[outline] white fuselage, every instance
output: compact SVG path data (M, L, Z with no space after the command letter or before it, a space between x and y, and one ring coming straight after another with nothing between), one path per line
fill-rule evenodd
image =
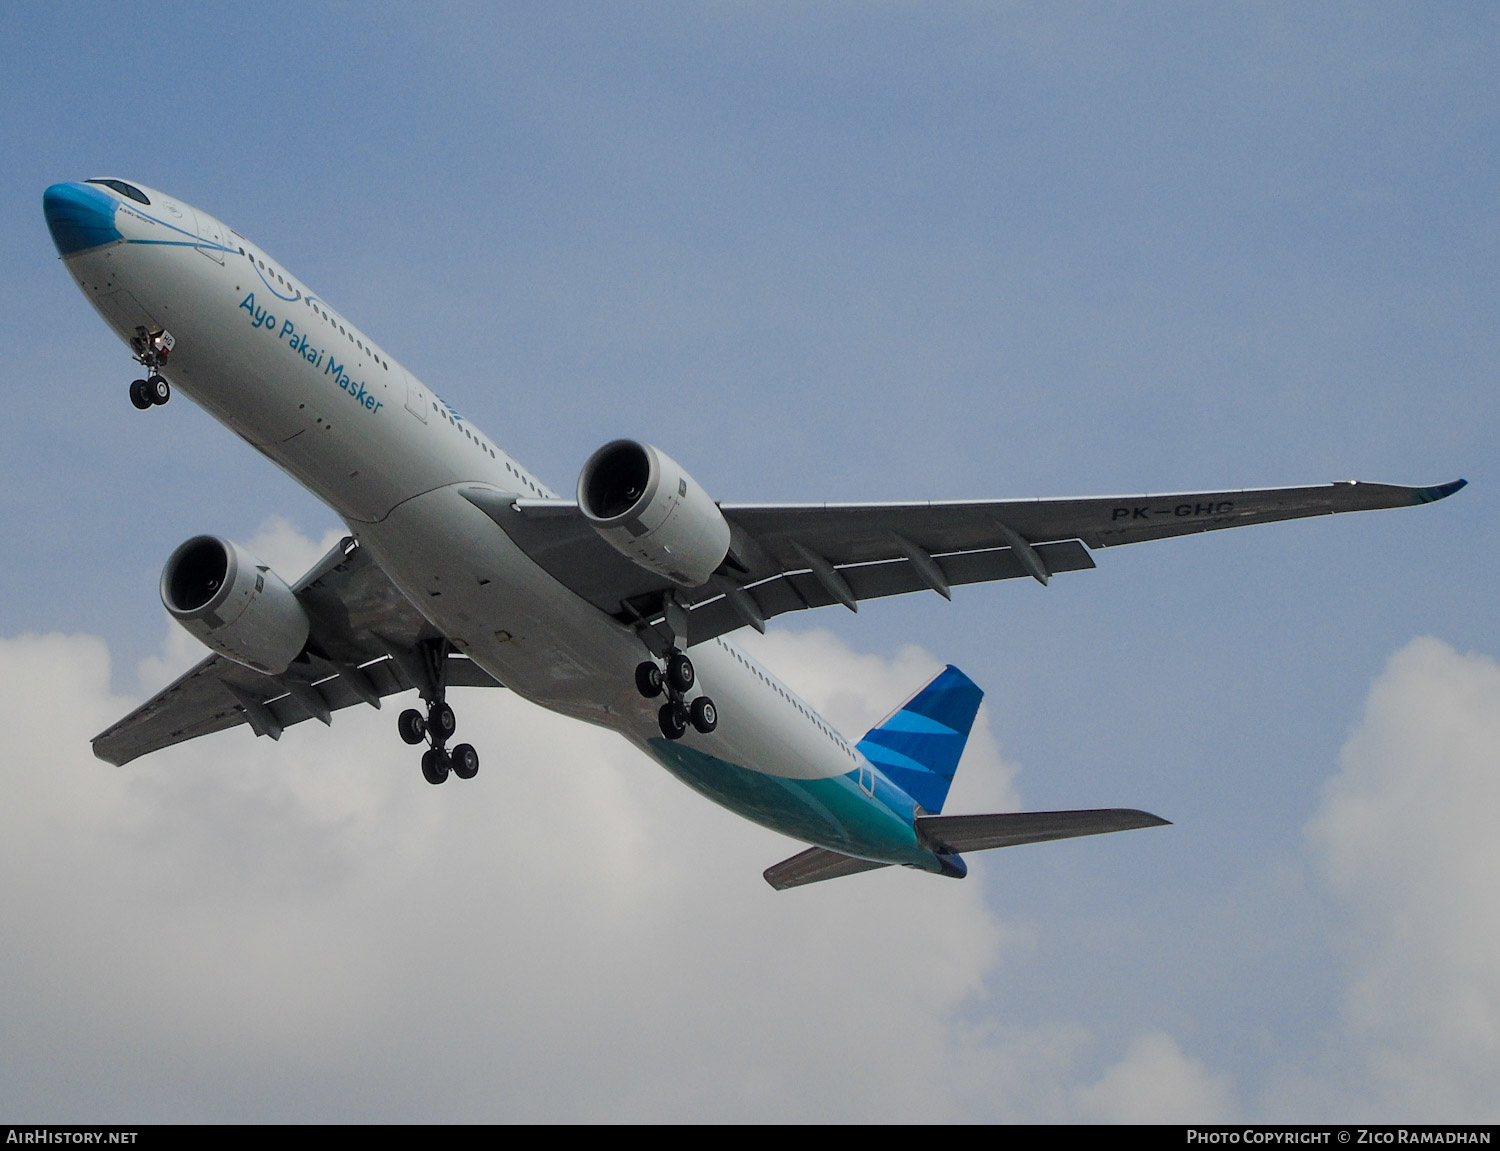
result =
M122 240L65 255L68 269L105 319L126 340L140 323L169 329L177 341L164 372L174 388L189 396L329 505L397 587L457 647L514 692L544 707L615 730L675 771L680 752L688 748L730 768L795 782L864 774L869 766L849 742L732 643L717 638L691 649L700 684L719 705L719 728L707 736L689 728L679 750L664 747L653 702L640 697L632 673L647 652L637 635L544 572L459 491L479 484L520 497L547 498L554 493L263 251L209 216L148 188L149 208L120 197L114 225ZM802 822L790 830L772 811L712 796L762 823L820 842ZM830 833L824 845L848 850L849 843Z

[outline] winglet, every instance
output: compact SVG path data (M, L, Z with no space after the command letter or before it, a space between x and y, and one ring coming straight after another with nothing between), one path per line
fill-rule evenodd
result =
M1461 478L1454 481L1432 487L1413 489L1413 504L1424 504L1438 501L1455 493L1467 485L1466 479Z

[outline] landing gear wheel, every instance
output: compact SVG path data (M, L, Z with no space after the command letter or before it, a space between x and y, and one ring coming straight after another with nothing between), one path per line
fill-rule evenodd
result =
M471 745L464 743L456 746L453 750L451 756L452 773L462 780L468 780L473 778L477 775L479 768L479 757L475 748Z
M687 710L679 701L669 701L659 709L658 718L660 728L664 736L669 740L679 740L685 733L688 721Z
M668 658L666 676L670 688L680 693L690 691L696 681L696 674L691 660L684 654L676 651Z
M409 745L415 745L421 743L425 739L427 728L426 722L420 712L415 709L407 709L401 713L398 719L398 731L402 740Z
M153 405L164 405L170 398L170 387L167 380L159 374L154 374L146 382L146 393Z
M437 748L432 748L423 754L421 762L422 773L427 782L434 785L440 784L446 781L450 770L450 761L447 753Z
M444 743L453 735L456 728L456 717L452 708L444 702L432 705L429 709L427 720L427 728L437 745Z
M645 661L638 665L635 671L635 684L640 694L647 699L652 699L661 695L663 691L663 679L661 671L654 661Z
M140 410L145 410L154 405L148 390L148 382L143 379L137 379L130 384L129 395L133 406Z
M690 705L690 718L693 727L702 734L711 734L717 727L717 709L712 700L706 696L700 696Z

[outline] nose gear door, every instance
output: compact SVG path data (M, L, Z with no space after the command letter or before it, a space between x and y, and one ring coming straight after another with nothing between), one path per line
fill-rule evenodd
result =
M224 263L225 251L229 246L228 230L218 221L210 217L194 213L197 217L197 234L204 243L196 247L197 251L220 264Z

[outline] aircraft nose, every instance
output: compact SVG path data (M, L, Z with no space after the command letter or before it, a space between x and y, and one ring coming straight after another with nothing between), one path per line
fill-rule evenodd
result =
M57 183L44 192L44 214L58 252L62 256L108 243L124 238L114 225L117 202L101 189L85 183Z

